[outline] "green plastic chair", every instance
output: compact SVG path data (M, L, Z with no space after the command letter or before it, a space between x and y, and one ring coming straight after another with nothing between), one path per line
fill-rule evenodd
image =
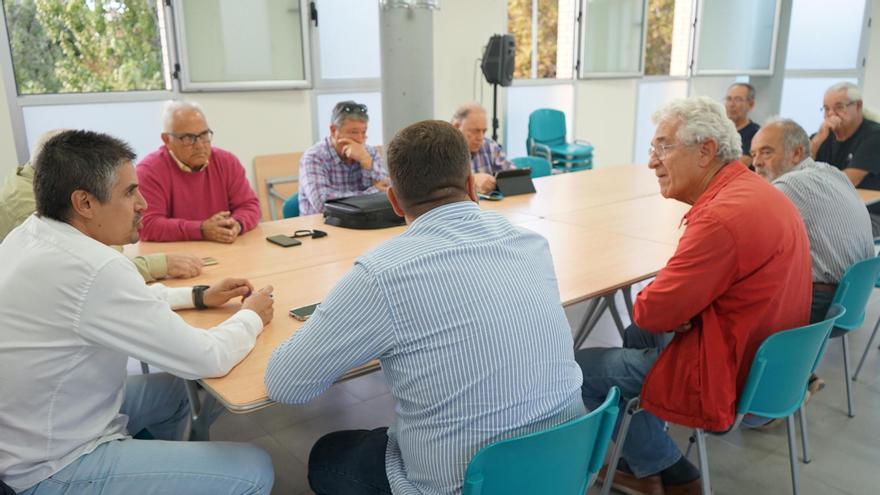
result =
M840 281L831 304L838 304L846 308L846 314L837 321L830 337L835 338L840 337L843 351L845 380L847 394L848 416L854 418L854 410L850 378L850 368L848 342L847 334L861 327L864 322L866 306L874 287L880 276L880 257L874 257L854 263L847 269Z
M531 177L534 178L542 177L551 175L552 171L552 167L550 162L544 158L533 156L529 156L525 157L520 157L514 158L510 161L518 168L531 168Z
M619 411L619 389L613 387L600 407L582 417L544 431L498 442L483 448L474 455L466 470L462 495L521 495L541 493L564 495L582 495L602 465Z
M530 156L540 156L551 162L553 166L564 172L571 172L592 169L593 147L589 142L576 140L572 143L567 142L566 131L565 114L559 110L551 109L538 109L530 114L528 126L527 149Z
M803 406L809 378L817 366L822 356L833 326L849 312L840 304L832 304L825 321L773 334L763 342L756 353L745 385L738 398L734 423L728 430L721 432L709 432L696 428L690 440L692 446L696 442L701 473L702 495L711 494L711 485L705 438L706 433L724 435L738 428L746 414L786 419L793 494L800 495L797 468L797 451L795 435L794 413L798 412L801 429L804 463L810 462L805 413ZM642 411L637 397L628 401L621 424L618 438L608 466L617 466L632 417ZM614 469L609 468L601 493L607 495L613 483Z
M287 218L298 217L300 213L299 206L299 196L297 192L284 201L282 209L283 218Z
M857 381L858 376L873 345L876 337L880 328L880 317L878 317L868 342L857 366L852 378L853 381ZM880 279L874 285L875 288L880 288ZM880 243L880 240L875 239L875 245Z

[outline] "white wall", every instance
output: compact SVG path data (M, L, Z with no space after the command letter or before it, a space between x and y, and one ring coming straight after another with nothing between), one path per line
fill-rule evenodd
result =
M440 10L434 12L434 35L433 48L435 81L434 90L434 104L435 118L448 121L457 107L463 103L479 99L481 85L483 89L483 105L488 111L491 129L492 97L491 85L486 84L475 59L481 58L483 48L493 34L502 34L507 32L507 0L481 0L477 2L470 0L443 0ZM503 117L501 104L504 100L504 89L499 87L499 120ZM474 90L475 76L479 78L475 97Z
M635 133L635 124L638 84L638 79L596 79L579 81L575 84L575 138L589 140L594 147L594 167L599 167L632 163L633 142Z
M14 142L12 126L8 103L5 91L4 78L0 77L0 183L18 164L18 160Z

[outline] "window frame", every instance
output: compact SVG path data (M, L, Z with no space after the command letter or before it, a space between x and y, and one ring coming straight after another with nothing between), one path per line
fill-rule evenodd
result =
M303 61L303 79L250 81L198 82L192 82L189 67L186 42L186 31L183 10L183 0L164 1L165 8L172 10L171 15L166 15L166 23L172 24L168 28L168 32L173 34L173 42L168 42L169 50L173 56L171 66L172 78L177 81L177 89L181 93L276 90L307 89L312 88L311 58L312 60L310 27L311 23L311 12L309 0L298 0L300 11L300 34L302 43Z
M640 43L639 69L635 71L613 72L593 72L586 69L587 52L585 48L587 25L586 20L589 14L589 0L582 0L578 3L580 9L576 18L578 34L577 45L576 77L580 80L599 79L611 79L634 78L644 77L646 50L648 0L642 0L642 29Z

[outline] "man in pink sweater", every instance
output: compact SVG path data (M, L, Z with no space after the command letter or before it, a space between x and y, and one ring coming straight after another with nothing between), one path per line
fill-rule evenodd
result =
M238 159L230 152L210 146L213 134L200 107L192 102L171 101L166 105L163 116L162 147L147 156L138 164L137 171L141 192L148 204L140 234L142 241L172 241L207 240L226 243L233 243L238 235L254 228L260 220L259 202L246 177L244 169Z

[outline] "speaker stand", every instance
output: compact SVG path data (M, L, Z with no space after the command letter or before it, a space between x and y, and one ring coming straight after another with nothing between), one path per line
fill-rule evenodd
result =
M498 84L493 84L493 113L492 126L493 130L492 135L492 140L498 143L498 138L497 131L499 126L499 122L497 116L497 94Z

